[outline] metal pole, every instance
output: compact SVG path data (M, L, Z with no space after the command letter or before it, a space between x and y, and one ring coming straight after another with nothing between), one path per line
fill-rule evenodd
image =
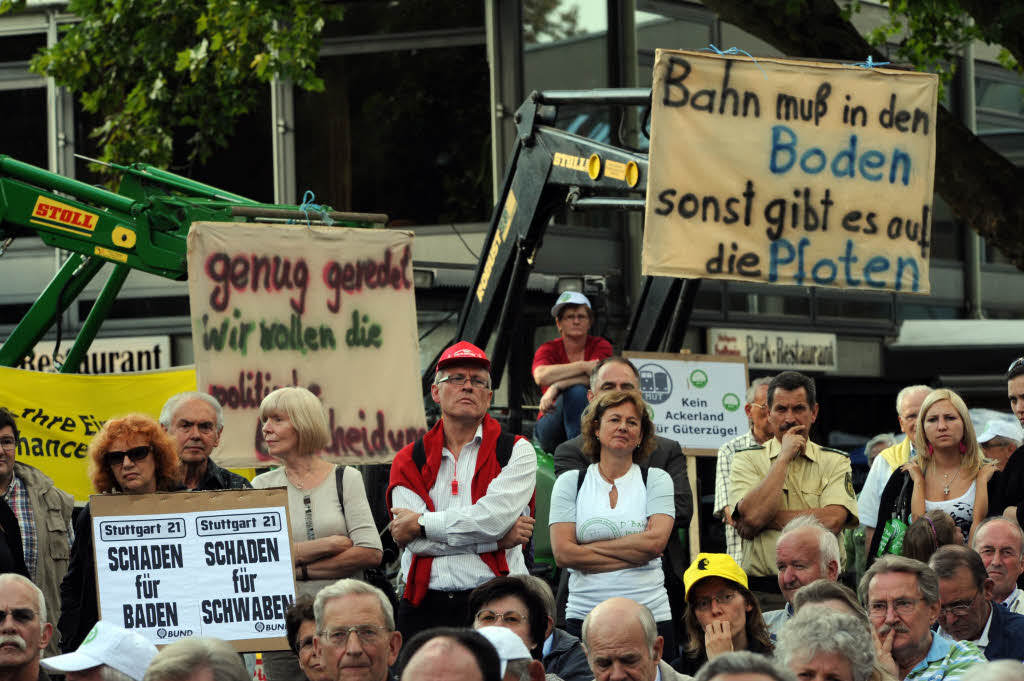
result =
M91 345L131 270L128 265L118 264L114 268L99 295L94 302L91 309L63 363L60 369L60 373L76 373L83 358Z
M965 277L967 304L967 317L974 319L983 319L982 303L983 305L981 267L984 248L984 243L979 233L967 225L965 236ZM974 46L972 41L966 45L963 57L963 115L965 126L974 134L977 127L976 112Z

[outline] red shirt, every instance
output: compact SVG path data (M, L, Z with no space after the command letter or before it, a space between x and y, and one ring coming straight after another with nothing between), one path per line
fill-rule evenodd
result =
M571 363L566 352L563 339L559 338L543 343L537 350L534 357L531 372L535 371L537 367ZM588 335L585 343L584 356L584 361L599 360L612 356L613 352L612 346L605 338ZM546 392L549 386L541 384L542 395Z

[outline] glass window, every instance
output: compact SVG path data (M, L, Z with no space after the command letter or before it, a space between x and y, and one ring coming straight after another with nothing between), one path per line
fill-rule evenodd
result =
M939 259L963 261L963 228L959 223L949 207L937 193L933 198L932 239L930 254L930 259Z
M0 62L17 61L28 62L35 53L46 45L46 37L44 33L35 33L31 34L7 36L0 39Z
M488 219L491 205L490 140L488 70L484 45L467 46L321 58L317 71L327 85L322 93L295 90L296 148L296 185L299 196L307 189L314 191L319 201L340 210L387 213L395 224L431 224Z
M324 29L324 37L363 36L374 34L403 33L428 30L446 30L465 27L478 27L482 30L484 23L484 4L478 0L391 0L384 2L377 0L360 0L343 2L343 19L339 22L330 22Z
M264 87L258 95L252 111L236 121L234 134L228 141L228 147L215 149L211 157L201 164L187 163L185 140L190 132L178 131L175 140L175 156L169 171L257 201L273 203L273 167L269 87ZM101 152L97 140L91 136L91 131L101 124L100 116L83 111L77 96L74 102L74 142L76 153L91 158L98 158ZM89 183L102 183L104 178L89 170L89 161L75 158L75 179ZM129 165L138 159L121 159L122 164ZM45 115L42 119L45 132Z
M605 2L598 0L555 0L551 2L525 2L523 7L524 81L525 91L557 89L584 89L608 87L607 58L607 7Z
M4 107L4 123L0 128L0 148L4 153L19 161L31 164L46 169L48 164L46 141L47 137L46 88L34 88L3 91Z

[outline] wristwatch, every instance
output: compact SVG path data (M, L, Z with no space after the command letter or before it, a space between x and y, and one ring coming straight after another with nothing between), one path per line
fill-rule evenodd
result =
M419 532L419 536L426 538L425 517L423 514L420 514L418 518L418 523L420 528Z

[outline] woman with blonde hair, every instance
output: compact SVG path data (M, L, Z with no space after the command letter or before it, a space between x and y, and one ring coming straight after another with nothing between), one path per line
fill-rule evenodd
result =
M281 463L279 468L255 477L252 482L254 488L283 487L287 489L297 595L315 596L323 588L344 577L362 578L364 568L378 566L382 557L382 545L374 523L360 473L351 466L340 469L322 458L322 451L330 442L329 426L320 400L306 388L286 387L270 392L258 408L263 437L269 454ZM270 681L303 677L293 652L264 653L265 672Z
M182 490L180 464L175 443L155 419L143 414L131 414L107 421L90 443L87 455L89 462L88 473L96 494L124 494L131 495ZM98 610L91 515L90 507L87 503L76 520L74 541L72 546L68 570L60 586L62 606L58 627L62 652L71 652L77 649L98 620Z
M959 528L965 543L970 544L975 527L989 514L990 507L995 511L1001 508L998 496L1000 473L995 464L983 457L966 405L960 396L948 389L937 389L928 395L920 407L914 441L915 456L892 475L883 492L879 509L878 528L884 528L896 508L909 507L910 522L924 516L927 511L940 510L949 514ZM868 558L871 562L876 556L885 531L875 531Z
M611 596L625 596L647 607L656 619L658 634L665 638L665 650L674 651L673 622L660 559L674 524L674 489L671 477L663 469L649 468L645 474L638 464L646 459L655 447L654 426L643 398L638 391L610 391L596 396L586 409L581 420L584 452L593 462L585 471L569 470L558 477L553 487L549 515L551 543L557 566L570 569L568 600L566 610L566 631L579 637L584 617L597 605Z

